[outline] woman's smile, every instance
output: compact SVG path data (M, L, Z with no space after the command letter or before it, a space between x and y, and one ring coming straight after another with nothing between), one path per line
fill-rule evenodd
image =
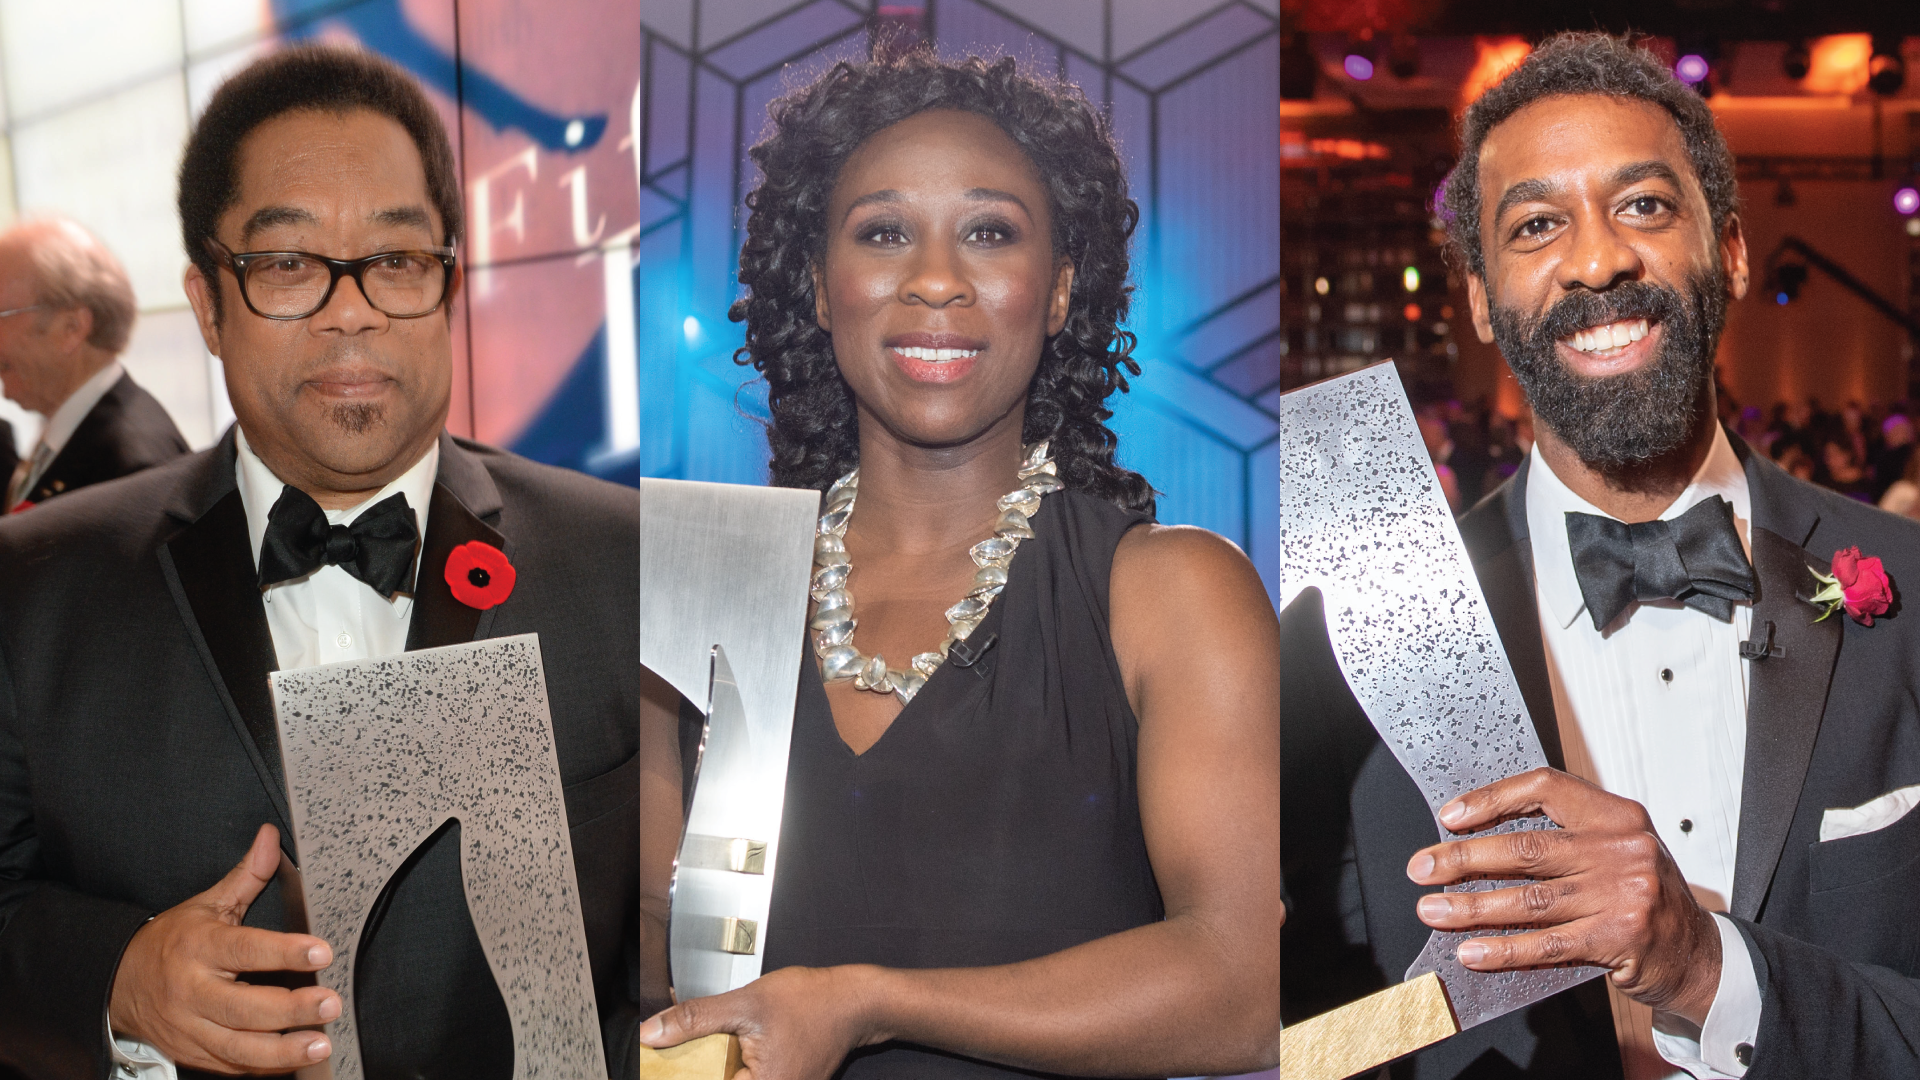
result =
M986 342L951 334L910 333L892 336L884 342L887 353L902 373L915 382L941 384L955 382L965 377L973 368L977 359L986 349Z

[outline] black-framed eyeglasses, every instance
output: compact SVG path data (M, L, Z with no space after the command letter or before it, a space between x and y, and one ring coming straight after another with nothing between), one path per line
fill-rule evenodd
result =
M353 260L338 260L307 252L277 251L235 253L211 238L207 242L210 253L225 261L241 284L243 297L251 312L266 319L289 321L307 318L326 307L342 276L352 277L370 306L392 318L416 318L435 312L443 302L457 261L452 248L387 251Z

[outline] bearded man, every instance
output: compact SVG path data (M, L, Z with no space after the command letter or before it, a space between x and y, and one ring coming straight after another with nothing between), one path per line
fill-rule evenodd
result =
M1467 110L1461 160L1443 189L1452 247L1466 276L1477 332L1500 347L1533 407L1537 444L1518 472L1461 521L1466 544L1551 767L1491 784L1441 809L1447 828L1466 834L1505 817L1544 812L1562 829L1435 843L1433 816L1342 682L1313 593L1283 614L1283 857L1290 899L1282 983L1287 1020L1302 1019L1399 979L1434 929L1525 932L1471 939L1457 953L1464 965L1485 972L1553 964L1600 965L1609 975L1472 1029L1393 1066L1395 1077L1920 1076L1920 945L1911 909L1920 876L1920 708L1911 658L1920 654L1920 630L1893 597L1920 569L1920 527L1791 478L1716 422L1712 367L1727 304L1746 294L1749 273L1731 156L1705 104L1648 53L1599 33L1554 37ZM1441 886L1473 877L1532 881L1489 893L1440 893Z

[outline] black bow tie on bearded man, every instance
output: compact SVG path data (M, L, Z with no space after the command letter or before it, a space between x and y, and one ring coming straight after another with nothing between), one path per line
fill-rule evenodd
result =
M1566 513L1569 543L1579 585L1596 630L1603 630L1634 601L1673 600L1727 622L1731 620L1735 601L1752 601L1756 590L1755 574L1735 528L1732 505L1717 495L1702 501L1674 519L1629 524L1607 517L1576 512Z
M419 537L416 516L403 493L397 493L372 506L350 525L329 524L324 510L306 493L288 484L269 512L268 527L260 550L258 584L262 590L281 582L305 577L325 565L337 565L389 600L396 591L411 592L415 553Z

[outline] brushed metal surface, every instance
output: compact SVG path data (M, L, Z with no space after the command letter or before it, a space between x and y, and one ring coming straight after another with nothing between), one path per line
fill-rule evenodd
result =
M1420 789L1432 812L1460 794L1547 763L1445 497L1392 363L1386 362L1281 395L1281 478L1282 608L1311 586L1322 592L1329 636L1346 681L1378 732ZM1460 965L1454 953L1461 941L1493 934L1435 932L1404 978L1438 972L1464 1029L1497 1017L1602 973L1595 967L1495 973L1474 972ZM1476 835L1555 826L1537 815ZM1483 880L1448 887L1448 891L1487 891L1510 883ZM1442 839L1456 839L1435 817L1435 829Z
M778 851L796 688L805 648L804 632L818 492L643 478L641 485L641 662L708 714L674 882L668 928L671 978L675 992L682 1000L734 990L760 975ZM710 857L714 838L762 846L756 870L735 871ZM750 952L735 951L748 941L739 928L753 926Z
M282 881L295 887L310 932L330 942L336 959L317 978L343 1001L342 1016L325 1026L334 1046L328 1065L333 1080L359 1080L365 1069L358 1042L354 979L364 923L395 870L448 820L459 822L461 871L469 914L512 1021L515 1080L605 1078L607 1072L538 640L529 634L404 653L398 656L274 672L271 680L299 868L283 867Z

